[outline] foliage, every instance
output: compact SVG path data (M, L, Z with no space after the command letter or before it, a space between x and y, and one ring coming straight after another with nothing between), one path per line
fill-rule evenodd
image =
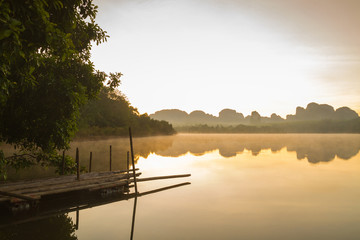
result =
M0 151L0 180L2 177L5 181L7 178L7 173L6 169L7 165L7 159L6 159L3 151L1 149Z
M90 100L81 110L81 115L79 123L79 130L78 137L97 136L101 135L124 136L128 136L128 128L130 125L135 136L160 135L167 135L175 133L174 130L170 124L164 121L153 120L146 114L140 115L137 109L131 106L129 102L123 94L117 90L113 89L112 90L111 85L108 87L103 87L100 92L98 99Z
M78 239L75 233L76 230L75 225L70 217L66 214L60 214L48 218L44 218L37 221L29 222L21 224L17 224L3 229L0 233L0 240L21 239L44 239L63 240L67 239L70 240L74 240Z
M21 148L18 152L10 156L5 157L3 151L0 150L0 175L5 181L7 178L7 168L11 168L17 170L30 167L34 165L39 165L43 167L47 167L51 166L56 168L56 172L60 174L67 174L76 172L76 167L75 163L72 158L68 155L64 156L64 172L62 168L63 164L63 156L59 154L56 150L44 152L40 149L36 148L32 149L25 149Z
M207 133L360 133L360 118L357 119L340 121L329 120L311 121L301 121L285 122L263 125L245 125L225 126L219 125L215 126L203 125L198 125L178 127L175 129L180 132Z
M115 90L120 83L121 73L112 73L108 75L95 69L93 64L90 60L90 52L93 41L97 44L106 41L108 36L95 22L97 7L89 0L34 0L30 1L10 0L0 0L0 141L19 147L21 153L6 157L0 149L0 175L6 178L6 167L10 166L16 169L36 164L61 167L62 157L58 154L59 150L68 149L70 141L78 129L78 122L84 130L90 127L109 128L124 136L129 125L133 126L134 132L142 135L174 133L169 123L152 120L146 115L139 115L136 109L131 106L124 96ZM67 157L67 172L74 171L74 163ZM85 103L89 103L82 110L82 117L79 121L80 109ZM95 99L101 90L99 101ZM108 87L102 87L104 82Z
M90 59L91 42L101 43L106 40L107 35L95 22L97 7L89 0L61 0L56 1L36 0L32 1L2 0L0 4L0 80L0 140L8 143L17 145L27 149L40 148L45 152L68 147L68 143L77 129L76 125L80 106L90 99L95 97L107 76L103 73L96 71Z
M95 23L97 8L90 0L34 0L30 1L10 0L0 0L0 142L5 142L20 148L21 154L6 157L0 149L0 175L6 176L6 166L11 166L16 168L23 167L36 163L52 165L57 165L60 157L57 153L57 150L67 149L70 141L77 130L77 125L80 107L86 103L88 99L94 99L105 81L113 89L119 84L121 73L112 73L108 75L95 69L93 64L90 60L90 52L93 41L98 44L107 40L106 32ZM72 167L69 161L69 172Z

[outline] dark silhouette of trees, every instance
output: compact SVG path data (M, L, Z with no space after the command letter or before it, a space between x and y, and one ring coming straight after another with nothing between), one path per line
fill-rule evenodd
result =
M17 224L3 229L0 233L0 239L3 240L11 239L15 240L28 239L49 240L47 239L60 240L76 240L78 239L75 233L76 230L75 225L70 217L66 214L61 214L54 216L50 217L31 222L26 222L22 224L17 225Z
M124 136L128 136L128 127L131 126L136 137L137 136L162 135L168 135L176 133L168 122L151 119L147 114L140 114L136 108L132 107L124 95L120 92L104 86L101 90L98 98L90 101L81 109L81 116L79 122L79 131L77 135L82 137L103 135Z
M114 88L118 85L121 74L117 73L108 75L95 69L93 64L90 60L90 53L92 42L99 44L107 40L106 32L96 24L95 19L97 12L97 7L89 0L22 1L16 0L2 0L0 6L0 141L20 147L23 154L7 158L0 149L0 175L5 165L33 161L38 162L44 160L55 161L59 159L56 150L66 149L77 128L80 107L85 104L87 100L94 99L105 81L110 88Z
M339 121L330 120L312 121L295 121L275 123L266 124L250 125L246 125L242 124L231 126L223 126L221 125L211 126L204 124L201 125L183 126L176 127L175 129L180 132L201 133L360 133L360 118L356 119Z
M26 148L40 148L44 151L49 151L66 148L77 128L76 124L79 112L79 107L85 103L87 99L91 99L95 97L107 76L106 74L95 70L90 58L91 42L101 43L106 40L107 35L95 22L97 8L90 0L58 1L19 1L5 0L0 2L0 18L1 22L0 37L0 69L0 140ZM110 84L116 84L117 75L110 75Z

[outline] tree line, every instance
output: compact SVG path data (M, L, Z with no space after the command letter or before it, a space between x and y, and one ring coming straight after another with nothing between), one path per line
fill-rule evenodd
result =
M227 126L219 125L214 126L214 125L201 124L189 126L183 126L175 127L175 130L179 132L198 133L360 133L360 118L349 120L332 120L298 121L289 121L285 122L268 124L258 125L245 125L243 124Z
M115 98L112 92L120 83L121 73L106 73L96 69L90 58L90 53L93 43L100 44L107 41L109 36L95 21L97 13L97 7L92 0L43 0L25 1L4 0L0 2L0 141L14 146L19 152L12 156L6 156L0 148L0 177L6 177L6 167L11 166L18 168L34 164L51 165L58 164L62 158L58 153L69 148L69 144L79 129L99 128L104 134L110 128L117 133L123 134L125 125L133 124L139 135L169 133L173 131L171 125L162 122L149 119L147 115L141 115L125 101L121 95ZM108 104L105 111L99 107ZM109 111L111 105L115 110ZM70 165L72 160L67 156ZM95 110L101 111L96 114Z
M132 106L123 94L119 91L106 86L103 86L100 91L98 98L91 100L80 109L79 130L76 134L76 137L107 136L128 136L129 132L127 131L130 125L135 136L170 135L176 133L172 126L172 125L165 121L151 119L147 114L139 114L138 110Z

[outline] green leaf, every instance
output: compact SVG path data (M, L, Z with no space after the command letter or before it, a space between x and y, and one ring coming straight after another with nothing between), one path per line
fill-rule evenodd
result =
M19 51L19 55L23 58L26 59L25 54L23 51Z
M6 30L4 30L0 31L0 40L4 39L8 37L12 34L12 31L8 29Z
M30 66L29 71L30 76L33 72L34 72L35 68L36 67Z

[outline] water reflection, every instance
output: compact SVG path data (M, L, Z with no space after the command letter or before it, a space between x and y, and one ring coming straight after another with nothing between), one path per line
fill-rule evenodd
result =
M1 229L0 234L0 240L11 239L15 240L31 239L36 239L40 240L42 239L46 240L53 239L70 240L74 240L78 239L75 233L76 227L71 218L66 214L60 214L48 218L44 218L34 221L29 222L19 225L12 225L8 227Z
M177 184L138 193L118 194L101 197L97 195L84 197L78 196L74 196L71 198L61 198L47 199L40 202L38 207L35 209L19 212L11 212L1 209L0 214L0 240L14 239L49 239L74 240L79 238L75 234L78 229L79 231L80 217L80 210L83 210L109 204L134 198L130 239L133 240L135 225L136 209L138 198L144 196L191 184L189 182L186 182ZM68 214L72 212L76 212L75 223L73 220Z
M356 155L360 149L360 135L342 134L331 134L327 135L323 134L229 134L211 134L207 135L185 134L177 136L170 140L172 142L171 146L165 150L159 150L154 152L158 155L176 157L186 154L188 152L198 156L214 150L219 150L220 155L226 158L235 156L242 153L246 150L251 151L252 155L257 156L263 150L270 149L274 154L284 148L291 152L295 151L299 160L304 159L311 163L328 162L333 160L336 156L341 159L347 160Z
M134 200L133 211L132 219L131 230L130 240L132 240L134 237L135 219L136 215L136 210L138 198L139 197L155 193L171 189L180 187L191 184L190 182L185 182L183 183L177 184L169 186L148 191L141 193L135 194Z
M134 201L133 211L132 220L131 231L130 240L133 240L134 233L135 221L136 212L137 200L137 196L135 196Z
M263 150L270 149L274 154L284 148L291 152L296 152L297 160L305 159L311 163L328 162L333 160L336 156L341 159L346 160L350 159L358 153L360 149L360 135L356 134L179 134L175 136L161 137L138 138L134 140L136 160L140 157L147 158L151 152L161 156L174 157L178 157L189 152L194 155L199 156L203 155L208 152L219 150L220 155L226 158L235 156L242 153L246 150L251 151L252 155L256 156ZM105 145L113 144L114 153L125 157L128 148L128 139L109 139L100 141L86 141L74 142L72 146L77 146L84 151L93 149L94 153L102 155L102 159L108 158ZM125 168L125 166L116 166L120 168ZM102 160L101 164L105 163Z
M80 212L80 226L76 234L79 239L118 239L125 235L128 240L133 227L133 239L296 239L358 239L358 234L360 191L359 163L360 135L342 134L323 135L319 134L180 134L175 136L139 138L134 139L134 152L140 160L137 165L143 173L142 177L186 173L192 174L190 187L165 192L138 199L135 212L133 207L136 202L124 201L86 210ZM94 153L93 170L108 170L109 144L113 146L113 166L125 167L126 153L129 149L129 139L112 138L93 141L83 141L73 142L73 147L79 147L82 164L86 166L89 150ZM142 191L159 188L164 182L151 181L142 184L138 187ZM307 164L331 161L336 158L331 164ZM342 162L336 159L351 160ZM167 184L176 184L168 180Z
M201 156L207 153L215 150L219 150L220 155L225 158L235 157L238 154L242 154L245 150L250 151L253 156L259 155L261 151L270 149L274 154L285 148L289 152L296 152L297 160L304 160L314 164L322 162L329 162L336 158L347 160L355 156L360 150L360 134L179 134L174 136L165 136L138 138L134 138L135 163L140 157L146 158L153 153L160 156L169 157L178 157L190 153L196 156ZM127 169L126 155L130 148L128 138L102 138L104 139L78 140L71 143L71 149L66 153L75 158L75 149L78 147L80 151L80 162L83 167L89 168L89 160L90 152L92 152L92 171L108 171L110 163L109 154L109 146L112 145L112 170L123 170ZM45 170L40 167L33 167L32 171L26 170L16 172L12 169L9 169L9 179L11 180L31 178L37 176L47 177L53 175L53 169ZM13 153L14 149L8 146L1 146L7 156Z

